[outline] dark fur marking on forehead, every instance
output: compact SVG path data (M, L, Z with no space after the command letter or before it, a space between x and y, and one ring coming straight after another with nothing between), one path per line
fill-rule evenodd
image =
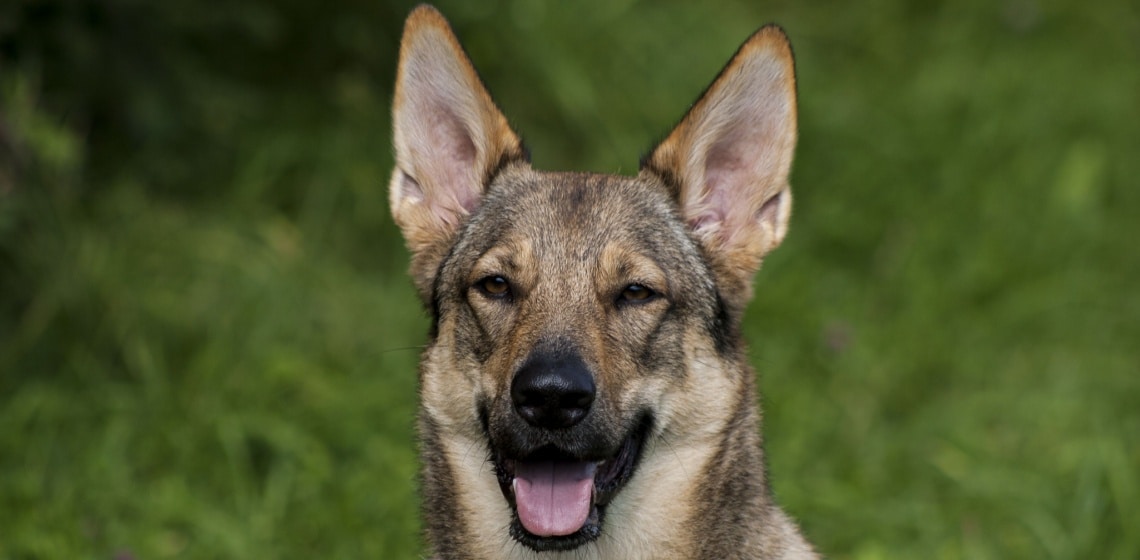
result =
M608 176L574 172L565 172L548 175L540 182L546 185L546 195L549 206L545 208L557 210L557 218L561 221L581 227L589 223L597 214L598 209L602 208L601 202L604 198Z
M586 201L586 192L585 185L578 183L580 184L573 184L569 190L570 197L569 201L571 206L571 209L576 211L580 209Z

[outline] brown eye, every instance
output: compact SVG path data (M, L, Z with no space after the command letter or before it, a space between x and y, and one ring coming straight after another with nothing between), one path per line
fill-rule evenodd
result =
M656 294L650 289L644 286L636 284L632 284L624 288L619 297L619 302L636 303L640 303L645 302L653 298Z
M500 298L507 297L510 293L510 284L503 276L489 276L480 280L476 284L477 289L482 292L485 296L493 298Z

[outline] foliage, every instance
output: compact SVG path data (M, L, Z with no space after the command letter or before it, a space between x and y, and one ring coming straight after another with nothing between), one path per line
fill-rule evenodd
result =
M1140 8L1121 0L1088 3L1021 0L926 3L880 0L861 3L588 1L568 3L499 0L442 3L491 89L544 167L628 173L753 29L771 19L784 24L797 50L801 137L793 183L797 203L791 236L760 273L746 328L764 392L767 443L776 494L832 558L1140 558L1140 355L1140 257L1131 235L1139 235ZM391 162L387 110L400 28L410 4L244 0L207 6L187 0L15 0L0 8L0 558L416 558L421 552L415 496L415 364L427 325L404 272L407 256L387 214L385 185Z

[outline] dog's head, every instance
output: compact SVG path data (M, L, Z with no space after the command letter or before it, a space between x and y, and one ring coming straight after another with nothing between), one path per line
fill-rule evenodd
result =
M424 356L421 384L425 421L448 437L483 446L510 513L511 536L535 550L575 548L600 536L607 506L618 498L658 439L667 434L673 446L707 436L725 422L724 399L749 383L742 370L717 365L739 359L736 329L761 257L783 241L792 203L787 181L796 134L794 71L790 48L781 30L767 26L751 36L672 133L646 157L637 177L540 172L531 168L524 147L488 94L444 19L433 9L421 6L409 17L403 38L393 111L396 164L390 186L392 211L412 251L412 279L434 320L432 340Z

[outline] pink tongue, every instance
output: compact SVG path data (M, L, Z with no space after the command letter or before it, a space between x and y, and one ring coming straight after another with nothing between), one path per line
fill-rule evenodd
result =
M585 523L590 513L596 463L586 462L545 461L525 462L520 461L516 465L514 488L519 519L528 532L540 537L569 535L578 531Z

